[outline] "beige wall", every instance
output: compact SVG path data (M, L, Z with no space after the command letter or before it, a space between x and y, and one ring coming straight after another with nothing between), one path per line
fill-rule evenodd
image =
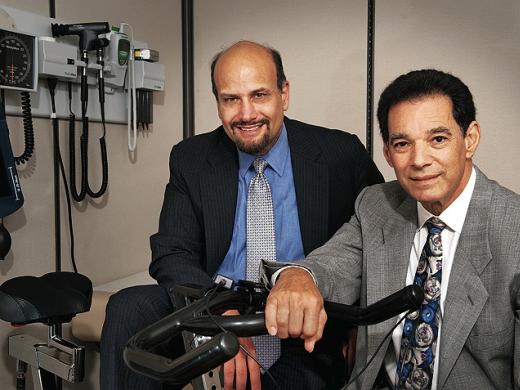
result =
M208 65L217 50L238 39L252 39L270 44L281 51L291 87L290 117L317 124L349 130L365 141L366 2L358 0L331 0L319 2L314 0L240 0L194 0L195 39L195 96L197 133L209 131L219 124L210 85ZM473 92L483 130L483 139L476 161L488 175L520 193L520 180L517 171L520 136L515 126L519 118L520 80L516 75L520 67L520 3L516 0L479 1L471 0L377 0L376 5L376 48L375 89L376 95L396 76L415 68L434 67L450 71L462 78ZM108 133L110 172L109 195L99 204L92 202L74 208L78 268L97 284L141 270L149 263L148 236L155 231L166 176L169 148L182 137L181 86L181 38L180 1L162 0L141 1L57 0L57 17L72 22L91 20L127 21L134 25L137 37L159 49L167 72L166 93L156 95L154 130L140 136L136 159L129 158L126 148L126 127L110 125ZM48 121L39 119L36 123L36 155L30 169L20 172L26 204L22 210L7 218L5 222L13 237L13 249L7 260L0 265L0 282L21 274L40 274L53 270L53 219L51 133ZM14 362L7 355L5 338L12 332L6 325L0 325L0 388L13 388L12 373ZM48 0L0 0L2 4L48 16ZM382 158L382 144L375 135L374 159L388 180L394 176ZM15 147L19 146L20 119L9 118ZM64 223L64 268L69 270L66 232ZM91 162L97 161L97 145L93 144ZM94 388L94 378L83 388Z

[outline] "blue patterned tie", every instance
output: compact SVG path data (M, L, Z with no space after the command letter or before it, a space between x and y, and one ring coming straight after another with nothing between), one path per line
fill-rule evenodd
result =
M440 299L442 275L442 258L443 252L441 234L446 225L437 217L432 217L425 223L428 230L428 236L420 257L414 280L414 284L422 286L424 290L424 300L420 308L406 317L404 325L399 360L397 366L397 389L431 389L435 360L435 353L437 342L438 328L440 320Z

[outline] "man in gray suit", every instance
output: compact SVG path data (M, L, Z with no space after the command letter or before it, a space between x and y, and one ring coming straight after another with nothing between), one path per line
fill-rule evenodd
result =
M349 388L371 389L385 387L423 389L520 389L520 240L520 196L488 179L472 162L480 137L480 126L475 120L475 110L470 90L457 77L435 70L420 70L400 76L385 89L379 102L378 117L383 138L385 159L394 168L398 181L365 188L356 201L354 216L323 246L313 251L301 265L306 267L282 269L268 300L266 310L266 324L271 334L304 338L306 350L311 351L320 337L327 318L323 308L323 298L348 304L359 301L361 306L367 306L412 283L424 286L425 298L420 310L374 325L358 329L356 364Z

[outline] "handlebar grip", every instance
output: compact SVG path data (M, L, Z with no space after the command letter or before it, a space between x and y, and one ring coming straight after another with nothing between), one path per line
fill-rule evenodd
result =
M324 307L327 315L331 318L347 322L350 326L371 325L389 319L403 312L417 310L420 306L424 298L424 293L422 287L415 285L410 285L375 303L364 308L353 306L348 306L332 302L324 301Z
M268 333L265 324L265 318L264 313L257 313L259 314L254 314L235 316L212 316L211 318L208 316L202 316L185 321L181 326L182 329L193 333L208 336L214 335L224 329L237 335L240 337L247 337L256 336Z
M153 379L166 383L182 385L188 382L193 378L201 375L224 363L236 355L239 349L239 342L237 336L230 332L225 331L219 334L207 342L181 356L174 360L137 348L133 345L127 345L124 351L123 356L126 363L132 370Z

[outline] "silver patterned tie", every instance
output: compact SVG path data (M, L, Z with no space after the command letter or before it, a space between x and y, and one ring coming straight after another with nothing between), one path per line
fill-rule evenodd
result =
M271 190L267 179L264 173L267 163L264 159L258 158L253 161L253 164L256 174L251 180L248 192L247 205L247 235L246 244L247 256L246 279L255 282L259 281L259 275L260 263L262 259L272 261L276 261L276 249L273 204ZM280 355L280 340L272 336L266 335L253 338L256 349L258 359L262 365L267 369L277 360Z

